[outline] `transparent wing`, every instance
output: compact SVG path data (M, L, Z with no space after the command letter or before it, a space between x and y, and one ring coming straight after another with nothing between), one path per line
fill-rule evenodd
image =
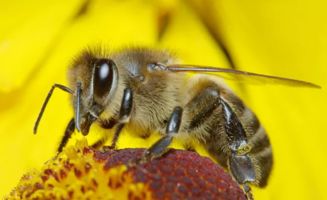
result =
M322 88L320 86L310 82L299 80L281 77L268 75L249 72L232 69L215 67L208 66L188 65L182 65L176 64L172 65L165 66L168 71L179 72L189 72L202 73L206 73L214 75L221 77L225 79L256 83L271 84L278 84L296 87Z

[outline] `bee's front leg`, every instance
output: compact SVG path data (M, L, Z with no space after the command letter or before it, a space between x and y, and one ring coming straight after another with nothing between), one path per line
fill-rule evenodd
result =
M143 159L148 160L162 156L166 151L167 153L167 148L171 143L173 139L174 135L176 135L178 132L181 124L182 118L183 109L181 107L177 106L178 107L175 107L168 121L166 129L166 135L164 136L160 139L148 149L146 150L144 154Z
M129 122L132 109L133 105L133 93L132 89L128 88L127 87L124 91L124 92L121 104L118 122L117 121L115 132L112 141L111 145L109 147L105 147L111 149L115 149L117 141L121 132L121 131L125 125L125 124ZM106 134L105 136L94 144L91 147L98 148L104 145L108 138Z
M57 150L58 153L62 152L63 149L66 145L71 136L75 129L75 121L73 117L69 122L65 130L65 131L64 135L61 141Z

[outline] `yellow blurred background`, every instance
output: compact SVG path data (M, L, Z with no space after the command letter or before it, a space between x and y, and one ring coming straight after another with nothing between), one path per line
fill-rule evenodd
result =
M300 79L314 82L323 86L322 90L283 87L270 85L241 85L231 83L237 92L249 106L256 112L271 138L275 163L272 176L266 189L253 188L256 199L327 199L325 188L327 177L325 170L327 165L325 144L327 140L326 116L327 57L327 2L322 0L282 0L267 1L255 0L162 0L158 1L144 0L94 0L84 1L74 0L68 1L58 0L42 1L38 0L18 1L2 1L0 3L0 70L0 197L7 195L25 172L34 168L40 168L42 164L53 156L67 123L73 114L67 93L55 92L44 115L37 135L33 135L32 130L34 123L45 96L53 83L66 84L67 68L74 57L83 49L96 44L100 44L112 50L128 46L142 46L169 49L173 51L186 63L231 67L219 41L227 48L237 68L248 71ZM124 131L118 145L121 148L129 146L136 147L149 146L156 138L145 141L132 135L128 131ZM94 126L91 131L94 136L105 133L100 127ZM179 147L177 142L174 147Z

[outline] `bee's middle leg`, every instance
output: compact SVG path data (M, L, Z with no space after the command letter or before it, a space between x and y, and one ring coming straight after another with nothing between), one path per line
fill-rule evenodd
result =
M181 107L177 106L178 107L175 107L167 123L166 130L166 134L148 149L145 151L144 155L144 159L146 160L150 160L161 156L165 153L166 153L168 147L171 143L173 139L174 135L178 133L181 124L182 118L183 109Z

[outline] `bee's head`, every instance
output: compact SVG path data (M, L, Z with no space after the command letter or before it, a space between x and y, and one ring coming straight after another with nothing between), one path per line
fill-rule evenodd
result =
M94 56L90 55L84 56L79 59L83 59L76 62L75 65L71 71L71 75L72 83L76 85L75 93L73 98L74 112L75 125L78 131L81 131L83 135L87 135L89 131L91 125L100 115L105 109L105 108L110 102L117 87L118 77L118 71L115 63L113 60L106 58L98 58Z

